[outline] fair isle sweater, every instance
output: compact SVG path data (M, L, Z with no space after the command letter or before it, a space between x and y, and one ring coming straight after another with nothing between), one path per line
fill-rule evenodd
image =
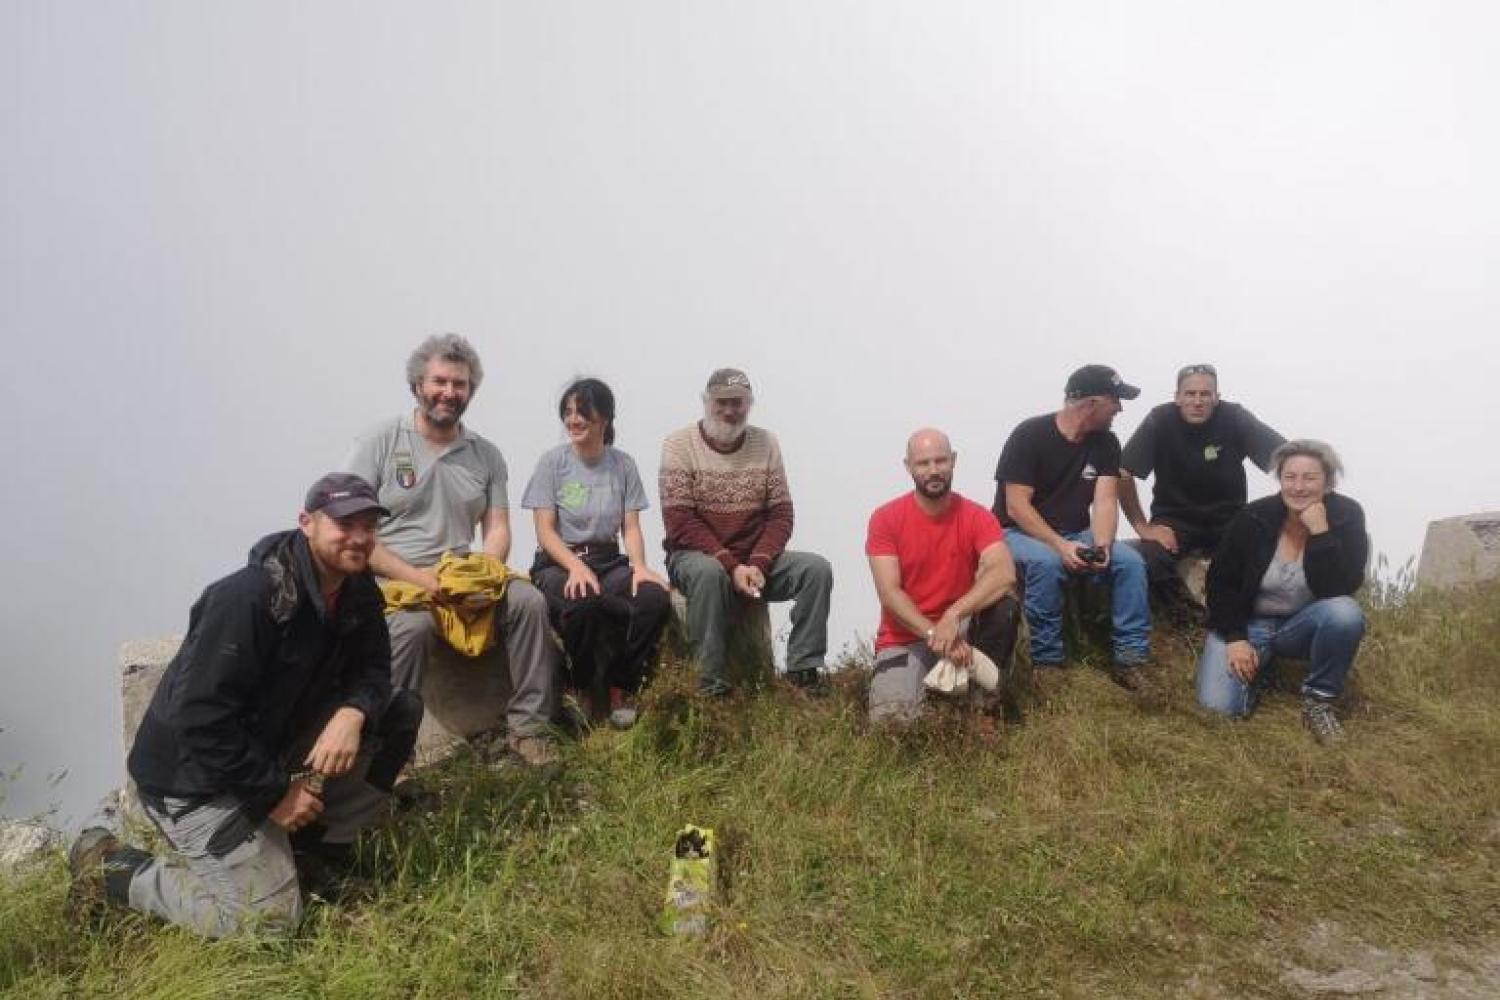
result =
M664 547L669 551L698 551L717 559L728 572L745 563L767 573L787 544L793 528L794 515L778 441L772 433L750 425L738 445L728 452L720 451L705 438L698 424L673 432L664 442L659 474L660 501L665 525Z

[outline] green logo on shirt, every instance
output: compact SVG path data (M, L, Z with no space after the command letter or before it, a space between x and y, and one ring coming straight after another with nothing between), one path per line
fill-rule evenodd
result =
M1221 448L1217 445L1211 444L1204 447L1204 456L1205 460L1210 462L1214 461L1218 458Z
M590 493L590 486L574 481L564 483L558 491L558 504L565 509L574 510L582 508L587 504Z

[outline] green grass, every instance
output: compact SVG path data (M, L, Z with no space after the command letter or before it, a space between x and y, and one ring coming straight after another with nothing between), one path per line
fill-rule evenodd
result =
M430 810L406 815L362 844L362 870L380 877L374 898L336 906L317 903L292 942L208 941L123 913L95 932L72 928L61 915L66 879L61 857L23 883L0 888L0 989L21 997L118 995L225 1000L235 997L807 997L970 996L1154 997L1171 994L1193 974L1218 984L1227 996L1287 996L1275 975L1287 949L1318 921L1335 921L1382 947L1494 941L1500 925L1500 591L1493 588L1454 598L1381 592L1346 710L1348 744L1319 749L1301 729L1295 696L1275 696L1247 723L1210 719L1192 707L1190 644L1162 636L1157 649L1172 692L1164 711L1142 714L1099 671L1077 670L1059 699L995 735L964 711L935 711L921 728L899 736L868 731L853 674L820 701L778 689L719 705L696 701L680 668L659 680L642 724L627 734L600 732L571 747L558 779L491 771L465 754L435 772L442 795ZM673 832L687 821L717 828L724 882L712 932L704 941L667 939L657 929Z

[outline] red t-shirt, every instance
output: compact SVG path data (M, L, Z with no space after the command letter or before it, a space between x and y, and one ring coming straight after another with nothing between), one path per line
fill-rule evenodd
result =
M919 507L912 492L879 507L870 517L865 551L868 556L897 556L903 589L926 618L935 619L972 588L981 552L998 543L1004 544L1002 530L995 516L987 509L955 493L944 515L932 518ZM922 637L909 632L889 611L883 608L875 645L876 650L913 643Z

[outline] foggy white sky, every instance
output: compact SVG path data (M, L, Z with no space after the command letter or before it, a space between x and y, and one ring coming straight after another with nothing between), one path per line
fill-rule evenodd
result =
M402 361L425 333L458 329L477 343L489 372L468 420L506 453L517 498L538 454L557 441L556 392L577 373L605 377L620 396L619 443L654 481L662 436L694 418L707 372L726 363L746 368L760 397L753 419L781 436L798 513L793 546L823 551L836 565L833 647L874 631L877 607L860 549L868 511L909 486L898 462L906 433L924 423L948 428L960 453L958 489L988 504L994 459L1015 422L1056 406L1067 371L1087 361L1111 363L1146 392L1116 423L1123 440L1184 362L1216 362L1223 392L1290 436L1323 436L1345 454L1347 493L1365 504L1378 549L1399 562L1416 553L1427 520L1500 506L1500 473L1493 458L1494 317L1500 313L1496 7L1481 3L970 3L820 2L248 3L0 1L0 376L14 419L2 462L9 560L4 574L0 768L23 766L0 811L22 814L60 802L64 819L82 814L122 773L115 652L122 639L179 632L202 585L236 567L260 534L291 525L307 483L339 462L356 431L407 407ZM534 541L528 518L517 516L513 563L525 567ZM656 511L644 518L653 553L662 534Z

